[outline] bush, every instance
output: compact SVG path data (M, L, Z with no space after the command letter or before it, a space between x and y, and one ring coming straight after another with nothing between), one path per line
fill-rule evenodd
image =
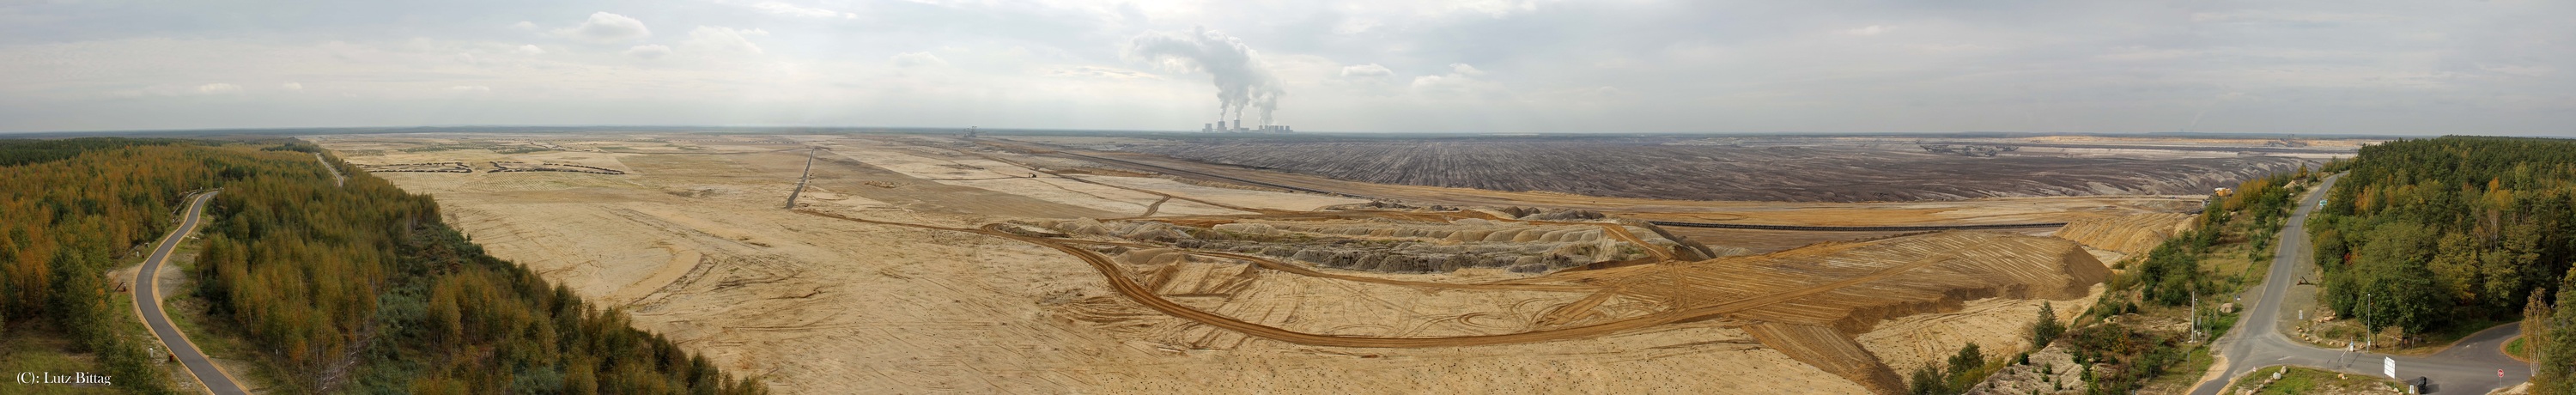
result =
M1927 365L1914 371L1909 379L1910 384L1908 393L1915 395L1937 395L1949 393L1947 380L1937 366Z
M1980 368L1985 364L1985 360L1978 345L1974 343L1968 343L1960 351L1948 360L1949 371L1956 373L1972 371Z
M2051 304L2043 302L2043 307L2039 310L2037 320L2031 328L2032 350L2043 349L2064 333L2066 327L2057 320Z

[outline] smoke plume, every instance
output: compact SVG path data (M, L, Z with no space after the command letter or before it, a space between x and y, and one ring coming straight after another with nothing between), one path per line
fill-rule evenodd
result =
M1285 94L1278 81L1260 62L1255 52L1236 38L1198 26L1189 32L1148 32L1135 38L1126 50L1126 55L1132 59L1151 62L1172 70L1184 72L1205 72L1212 75L1220 103L1219 118L1242 120L1247 110L1252 110L1258 125L1269 125L1279 98Z

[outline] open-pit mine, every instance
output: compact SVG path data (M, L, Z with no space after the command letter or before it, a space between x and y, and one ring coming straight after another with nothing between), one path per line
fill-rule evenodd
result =
M1376 138L1295 136L1215 140L1179 135L604 133L433 133L306 136L349 163L439 200L443 214L491 251L632 316L633 323L786 393L1900 393L1902 372L1934 363L1967 342L1993 350L2024 350L2022 333L2045 301L2068 318L2085 309L2120 262L2184 228L2214 187L2351 153L2351 141L2129 139L2076 136L1927 140L1859 137Z

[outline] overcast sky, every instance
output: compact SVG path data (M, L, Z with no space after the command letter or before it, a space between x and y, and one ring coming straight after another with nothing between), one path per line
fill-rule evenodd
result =
M442 1L11 1L0 2L0 131L440 125L777 125L1192 130L1217 118L1226 86L1255 125L1266 106L1275 122L1308 131L1598 132L2167 132L2576 135L2576 1L1581 1L1171 1L1095 2L994 0Z

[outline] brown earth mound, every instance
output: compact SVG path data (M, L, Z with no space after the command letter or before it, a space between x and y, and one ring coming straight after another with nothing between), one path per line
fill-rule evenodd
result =
M1886 363L1854 344L1852 337L1885 320L1911 315L1960 309L1964 301L1992 297L2069 300L2086 296L2088 288L2109 278L2110 270L2071 241L1993 232L1954 231L1859 242L1824 244L1770 254L1687 263L1573 273L1550 277L1580 283L1601 284L1624 297L1654 301L1686 310L1723 311L1725 317L1765 323L1746 329L1758 339L1790 356L1883 393L1901 392L1901 383ZM1594 321L1576 320L1566 325L1584 325Z
M2082 219L2071 222L2056 233L2057 237L2068 239L2096 248L2130 254L2137 254L2153 248L2168 238L2185 230L2190 226L2191 215L2178 213L2149 213L2116 217Z

